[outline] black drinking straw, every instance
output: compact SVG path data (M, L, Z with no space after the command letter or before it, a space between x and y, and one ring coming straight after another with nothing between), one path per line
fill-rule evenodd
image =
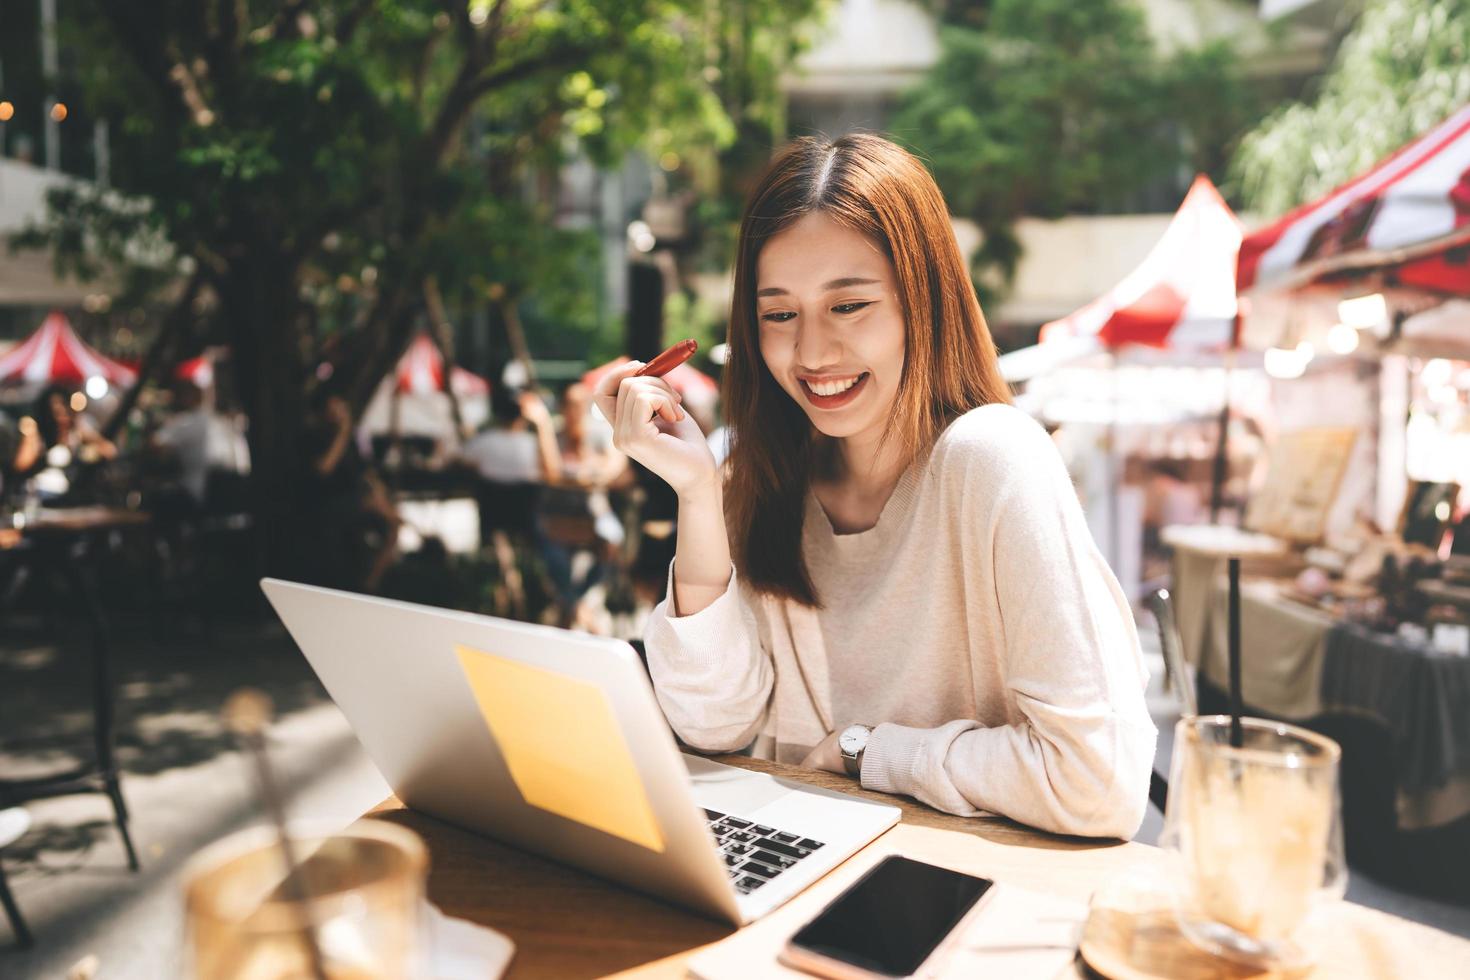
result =
M309 892L287 828L283 799L276 784L266 751L265 732L273 713L273 705L268 695L261 691L246 688L237 691L227 700L224 710L226 725L246 749L253 763L261 799L274 825L284 874L282 890L295 905L300 917L299 928L314 980L328 980L323 957L319 945Z
M1231 556L1228 560L1229 584L1228 636L1229 678L1229 699L1231 718L1230 741L1233 748L1243 747L1242 710L1242 677L1240 640L1241 634L1240 611L1240 558Z

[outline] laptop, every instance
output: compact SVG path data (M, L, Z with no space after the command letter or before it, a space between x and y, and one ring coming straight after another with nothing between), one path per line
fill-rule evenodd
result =
M398 798L413 809L719 919L745 925L780 906L899 821L899 809L680 753L638 655L623 641L265 578L261 588Z

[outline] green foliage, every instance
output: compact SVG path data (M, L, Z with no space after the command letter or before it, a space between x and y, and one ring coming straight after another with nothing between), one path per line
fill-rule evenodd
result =
M1179 141L1171 150L1173 162L1194 173L1205 172L1218 184L1226 185L1231 160L1241 141L1268 108L1268 93L1249 84L1241 71L1239 54L1229 41L1215 41L1198 48L1179 51L1162 66L1159 113L1177 125Z
M715 345L725 342L727 331L728 310L723 304L716 306L692 294L677 292L667 298L664 308L665 321L668 325L668 332L671 337L690 338L698 342L701 360L707 355Z
M304 304L302 321L327 331L381 328L363 319L384 297L416 295L419 281L432 274L448 297L473 300L494 283L511 299L567 288L568 257L586 261L585 234L558 230L550 194L524 192L575 152L615 165L631 147L696 157L730 146L740 120L770 112L782 36L813 4L751 3L731 15L700 0L342 0L310 4L256 2L212 7L185 0L132 4L114 0L81 0L68 6L67 41L77 49L91 110L115 120L113 180L130 201L150 202L146 215L114 216L120 196L70 191L58 198L50 226L32 231L25 244L50 244L64 263L125 262L139 223L168 246L150 253L198 262L210 280L229 278L266 247ZM733 52L716 43L735 21L749 43ZM720 85L726 77L744 78L743 103ZM598 285L583 263L581 295ZM724 55L744 60L721 68Z
M176 303L159 343L185 324L230 345L237 390L249 415L255 497L271 554L289 555L293 525L309 389L326 376L360 409L441 296L447 315L491 303L493 324L514 324L519 308L559 346L598 345L600 266L596 237L559 220L556 167L576 155L615 165L631 150L716 160L750 124L765 124L793 26L817 0L758 0L729 6L698 0L241 0L224 4L189 0L71 0L62 6L64 46L73 52L88 114L111 121L113 190L71 188L54 196L49 221L25 234L23 244L49 246L62 266L122 266L141 294L116 299L114 309L137 303L149 288Z
M1274 112L1244 140L1233 164L1249 207L1264 214L1278 214L1319 196L1365 170L1470 102L1470 0L1381 0L1369 6L1342 45L1315 101L1294 103Z
M1167 59L1156 53L1140 9L1128 0L994 0L988 3L946 4L945 19L958 25L942 29L942 58L925 80L909 93L889 129L928 162L955 213L976 221L985 236L973 270L982 295L1003 293L1021 256L1013 225L1022 216L1050 217L1120 208L1154 178L1190 166L1213 171L1225 163L1221 147L1254 116L1249 93L1237 74L1233 49L1222 43Z

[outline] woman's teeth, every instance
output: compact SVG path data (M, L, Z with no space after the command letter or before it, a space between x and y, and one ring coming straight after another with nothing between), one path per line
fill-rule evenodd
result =
M826 382L808 381L807 385L812 392L817 395L827 397L839 394L851 388L861 379L861 375L846 380Z

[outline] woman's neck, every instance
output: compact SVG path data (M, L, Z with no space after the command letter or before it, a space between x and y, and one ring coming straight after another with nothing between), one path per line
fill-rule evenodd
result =
M837 446L837 460L839 465L832 481L840 485L849 493L862 498L881 497L885 500L899 480L909 461L896 439L883 440L880 434L863 434L839 440Z
M837 440L829 474L813 482L813 488L833 527L840 534L859 533L875 526L909 462L893 440L884 443L878 438L865 440L861 436Z

